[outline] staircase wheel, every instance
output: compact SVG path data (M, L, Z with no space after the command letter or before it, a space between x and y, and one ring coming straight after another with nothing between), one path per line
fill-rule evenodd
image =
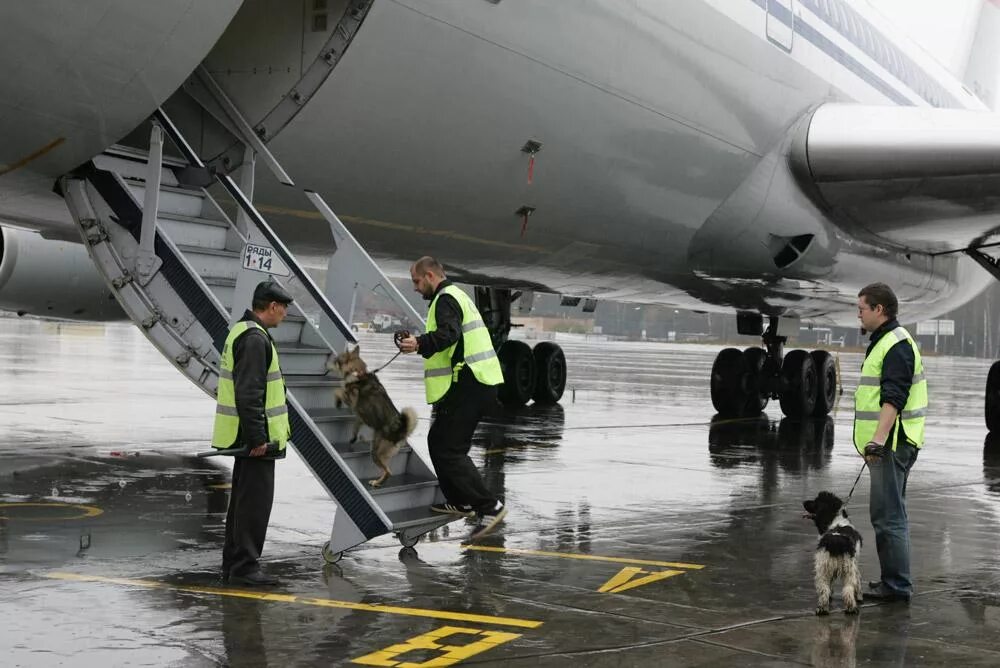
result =
M535 360L530 346L522 341L514 340L509 340L501 345L498 355L505 382L499 387L498 394L500 400L506 407L519 407L524 405L531 399L536 383L536 373Z
M769 395L762 390L762 373L767 354L763 348L757 347L752 347L744 350L743 354L747 371L745 386L747 391L747 398L744 412L748 415L753 415L764 410L769 402Z
M747 397L745 386L745 378L747 374L747 367L743 352L735 348L726 348L719 352L713 364L710 382L710 389L713 406L718 413L725 417L729 417L741 415L745 408Z
M987 379L985 395L985 420L988 431L1000 434L1000 360L991 366Z
M815 407L817 388L817 374L813 359L806 350L792 350L785 355L781 368L782 388L779 399L781 408L784 414L789 417L804 417L812 414Z
M815 405L811 415L818 417L825 417L833 408L837 395L837 378L836 365L833 357L829 352L822 350L814 350L810 354L815 367L817 379Z
M400 532L395 534L401 545L405 548L412 548L420 542L421 536L409 536L402 532Z
M567 378L567 370L565 356L560 346L555 343L546 341L536 344L533 353L536 369L536 381L532 398L536 404L549 405L557 403L561 398L564 392Z
M328 564L335 564L341 560L343 556L343 551L334 553L330 551L330 542L328 541L324 543L322 550L322 554L324 561Z

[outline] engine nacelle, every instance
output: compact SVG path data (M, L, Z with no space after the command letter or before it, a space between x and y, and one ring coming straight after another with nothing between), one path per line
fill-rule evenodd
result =
M0 310L14 311L18 314L61 319L100 321L123 320L127 317L99 274L83 245L66 241L46 239L36 232L0 226Z

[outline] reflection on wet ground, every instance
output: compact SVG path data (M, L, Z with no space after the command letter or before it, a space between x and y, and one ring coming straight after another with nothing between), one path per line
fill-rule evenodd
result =
M694 665L997 665L1000 660L1000 578L996 564L1000 542L1000 444L983 437L981 393L987 362L933 357L926 361L933 399L927 444L911 476L909 503L917 594L910 606L866 604L859 618L813 616L812 559L816 531L800 514L800 501L826 488L845 497L861 465L850 443L850 397L861 358L841 355L846 391L834 415L824 420L783 420L774 405L761 415L732 421L712 415L706 379L717 349L702 346L567 343L572 386L561 406L495 412L478 430L472 456L513 510L503 531L474 549L462 545L468 527L460 522L441 528L412 549L403 549L390 537L379 538L325 567L319 555L336 509L294 454L279 464L275 507L264 557L283 585L268 593L225 587L217 578L230 470L225 462L198 460L211 427L212 402L164 363L132 327L87 327L0 320L0 419L8 432L0 462L0 621L5 665L181 665L185 666L442 665L474 663L517 666ZM422 418L413 446L425 454L428 411L422 400L420 360L402 357L380 374L398 404L415 406ZM867 580L878 576L864 475L849 506L866 541L860 564ZM382 364L392 353L388 337L372 336L361 343L368 362Z

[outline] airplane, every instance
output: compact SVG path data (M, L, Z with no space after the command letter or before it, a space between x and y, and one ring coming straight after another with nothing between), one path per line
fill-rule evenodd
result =
M0 52L8 70L0 86L0 308L24 314L98 320L123 317L85 249L56 181L112 147L146 150L151 115L161 107L182 126L211 170L236 174L244 160L232 121L208 100L209 78L223 90L262 144L296 180L296 188L260 179L253 201L293 249L321 254L334 245L318 214L302 204L302 187L327 197L363 247L391 274L406 276L409 262L424 253L443 258L451 278L473 285L505 370L506 403L559 401L568 370L561 348L508 340L512 303L529 304L533 293L552 293L590 310L601 299L735 314L741 334L760 336L761 346L720 351L711 371L712 404L724 415L758 412L774 398L787 416L823 415L831 410L837 377L827 352L783 349L801 322L846 325L855 322L857 291L874 280L893 285L907 321L933 317L971 300L1000 273L988 250L999 241L1000 117L992 113L1000 81L1000 6L983 0L963 81L918 48L869 4L856 0L594 0L558 4L523 0L214 0L90 0L87 4L61 0L54 3L6 3L0 9ZM987 385L987 425L1000 431L1000 367L993 365Z

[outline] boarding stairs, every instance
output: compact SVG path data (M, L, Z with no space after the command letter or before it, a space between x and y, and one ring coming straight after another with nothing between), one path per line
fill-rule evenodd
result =
M353 418L348 409L335 407L334 391L343 381L325 367L329 354L357 343L348 322L326 295L339 289L341 302L352 297L344 288L343 266L367 278L359 284L390 284L317 193L304 193L332 227L338 247L331 263L338 262L342 271L328 271L328 291L321 290L252 204L252 184L209 170L163 111L158 109L153 121L149 152L115 146L61 180L59 184L93 260L127 314L151 342L182 373L214 399L219 376L220 351L231 324L247 309L254 284L268 277L258 269L279 272L271 277L297 297L282 325L270 331L278 349L285 378L292 433L291 445L337 505L330 538L322 552L327 561L338 561L344 551L390 532L409 548L424 534L457 518L429 512L429 505L444 500L435 475L420 455L405 445L392 461L393 475L382 488L372 489L366 481L379 476L364 438L350 445ZM256 257L254 269L245 268L248 245L271 249L270 263ZM163 135L169 138L184 160L163 157ZM251 170L256 148L248 147L246 154Z

